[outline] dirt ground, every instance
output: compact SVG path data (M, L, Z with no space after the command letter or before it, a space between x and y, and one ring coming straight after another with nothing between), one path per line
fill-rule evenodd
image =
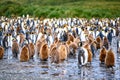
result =
M117 53L117 42L116 38L114 38L111 46L115 54L115 66L113 70L111 69L107 69L104 64L100 64L99 58L99 51L96 52L96 57L93 58L91 65L86 66L79 68L78 67L78 63L77 56L75 57L70 58L62 63L58 64L51 64L49 58L48 61L43 62L41 61L37 58L32 59L28 62L21 62L17 59L12 58L11 55L11 49L7 50L4 56L4 59L0 60L0 80L94 80L98 79L107 80L120 79L120 54Z

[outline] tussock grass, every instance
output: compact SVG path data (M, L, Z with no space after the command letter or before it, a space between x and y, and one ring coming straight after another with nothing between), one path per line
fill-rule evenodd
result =
M79 17L90 18L95 17L104 18L108 17L106 18L111 18L120 17L120 1L118 0L56 0L58 1L52 0L18 0L20 1L16 0L1 0L0 3L0 16L5 16L10 17L12 15L18 16L22 16L24 14L28 14L34 17L41 17L50 18L57 17L55 18L64 17Z

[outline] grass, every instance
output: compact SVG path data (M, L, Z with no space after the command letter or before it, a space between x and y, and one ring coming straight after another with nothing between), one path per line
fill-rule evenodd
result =
M111 0L113 1L109 0L56 0L58 1L52 0L18 0L20 1L16 0L1 0L0 3L0 16L5 16L10 17L11 15L18 16L22 16L24 14L28 14L34 17L38 17L51 18L55 17L57 18L62 17L60 18L71 17L79 17L90 18L94 17L103 18L111 18L120 17L120 1L118 0Z

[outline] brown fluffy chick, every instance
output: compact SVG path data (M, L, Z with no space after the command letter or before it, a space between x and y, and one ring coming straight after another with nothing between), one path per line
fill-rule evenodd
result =
M111 48L107 53L106 55L105 62L106 67L110 68L111 67L115 66L115 57L113 52Z
M100 53L99 60L102 62L100 63L105 62L105 59L107 51L105 47L103 47L100 51Z

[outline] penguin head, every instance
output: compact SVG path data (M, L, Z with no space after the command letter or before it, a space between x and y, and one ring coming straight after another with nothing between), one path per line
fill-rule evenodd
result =
M82 42L79 42L78 45L80 47L82 47L83 43L82 45Z
M28 42L25 38L24 43L26 46L28 43Z
M17 41L17 39L15 38L13 38L12 41Z

